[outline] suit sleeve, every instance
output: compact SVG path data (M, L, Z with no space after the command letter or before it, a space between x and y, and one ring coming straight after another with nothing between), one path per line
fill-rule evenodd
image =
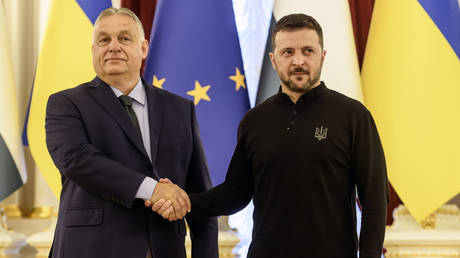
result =
M47 106L45 125L47 146L52 159L63 177L63 184L66 180L70 180L83 189L89 192L110 200L120 205L130 208L134 200L137 191L145 176L117 162L106 157L91 144L88 139L85 125L79 113L78 109L68 97L60 93L50 95Z
M384 154L382 145L373 119L371 115L367 110L363 110L355 125L354 131L353 152L353 168L355 175L355 179L358 191L358 197L362 206L362 218L359 245L360 257L374 258L381 257L383 243L385 232L387 203L389 199L387 174Z
M204 217L191 215L187 215L186 219L189 225L191 233L192 249L192 258L219 258L218 243L218 226L216 217ZM197 121L195 111L194 104L190 101L192 135L193 139L193 149L189 166L186 184L186 193L198 193L207 191L212 185L208 170L207 164L199 132L198 122Z

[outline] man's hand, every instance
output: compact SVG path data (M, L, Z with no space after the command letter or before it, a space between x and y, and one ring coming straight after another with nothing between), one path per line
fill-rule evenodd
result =
M155 188L152 195L151 199L146 201L145 204L146 207L151 207L154 203L152 210L160 214L164 218L172 221L183 218L191 209L190 201L188 195L181 188L174 184L168 179L160 179Z

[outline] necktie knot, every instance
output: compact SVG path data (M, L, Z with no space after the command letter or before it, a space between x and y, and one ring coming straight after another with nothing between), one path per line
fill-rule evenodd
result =
M131 107L133 102L133 99L130 97L125 95L121 95L119 98L123 105L127 107Z

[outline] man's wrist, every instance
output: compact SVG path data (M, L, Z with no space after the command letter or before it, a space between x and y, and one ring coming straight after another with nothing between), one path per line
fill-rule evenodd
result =
M146 177L141 184L136 194L135 198L139 199L143 199L145 201L150 199L153 193L154 188L156 187L157 181L150 177Z

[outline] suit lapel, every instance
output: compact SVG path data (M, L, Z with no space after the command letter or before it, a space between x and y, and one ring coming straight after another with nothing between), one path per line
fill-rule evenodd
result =
M103 82L100 78L96 77L89 85L89 94L101 107L107 111L120 126L130 140L138 149L141 152L148 158L148 156L143 145L142 139L138 134L131 122L126 112L123 108L121 104L114 93L107 84Z
M146 90L148 109L149 118L150 138L151 154L152 164L155 166L157 158L160 134L163 121L163 114L164 114L162 102L162 92L158 89L148 84L143 80L143 84ZM158 178L158 172L154 167L154 173Z

